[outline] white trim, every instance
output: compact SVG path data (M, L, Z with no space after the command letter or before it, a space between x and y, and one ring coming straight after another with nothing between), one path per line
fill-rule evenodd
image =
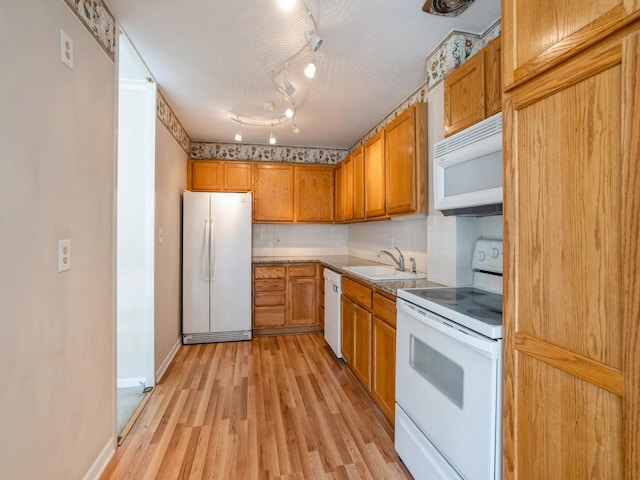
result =
M117 380L117 388L124 388L137 387L142 385L142 384L146 385L146 377L135 377L133 378L123 378Z
M83 480L98 480L108 464L112 457L115 453L116 447L116 442L115 438L110 438L107 443L91 466L85 475L84 474Z
M156 372L156 384L159 382L173 360L181 345L181 338L179 337L174 345Z

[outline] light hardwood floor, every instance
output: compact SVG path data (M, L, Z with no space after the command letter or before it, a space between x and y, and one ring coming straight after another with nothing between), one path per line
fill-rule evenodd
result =
M320 333L303 335L259 337L249 342L240 342L185 346L181 348L162 382L158 384L144 410L103 474L102 479L277 479L412 479L394 451L391 427L345 365L333 356Z

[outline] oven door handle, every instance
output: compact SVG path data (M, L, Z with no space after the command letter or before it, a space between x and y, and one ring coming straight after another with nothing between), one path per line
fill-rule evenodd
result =
M403 300L398 299L398 320L403 312L429 327L434 329L460 343L480 353L486 357L492 359L498 358L500 349L497 341L486 338L472 332L467 332L456 326L453 322L449 322L445 319L425 310L419 308Z

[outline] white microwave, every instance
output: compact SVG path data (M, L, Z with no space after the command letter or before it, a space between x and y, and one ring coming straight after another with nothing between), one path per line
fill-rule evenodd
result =
M434 144L434 186L435 208L445 215L466 215L473 216L502 214L503 188L502 134L502 113L499 113Z

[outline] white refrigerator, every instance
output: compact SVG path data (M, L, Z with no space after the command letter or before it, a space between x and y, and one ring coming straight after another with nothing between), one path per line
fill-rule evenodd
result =
M252 193L214 193L185 191L183 198L183 344L190 344L245 340L251 340L252 306L251 266L252 260Z

